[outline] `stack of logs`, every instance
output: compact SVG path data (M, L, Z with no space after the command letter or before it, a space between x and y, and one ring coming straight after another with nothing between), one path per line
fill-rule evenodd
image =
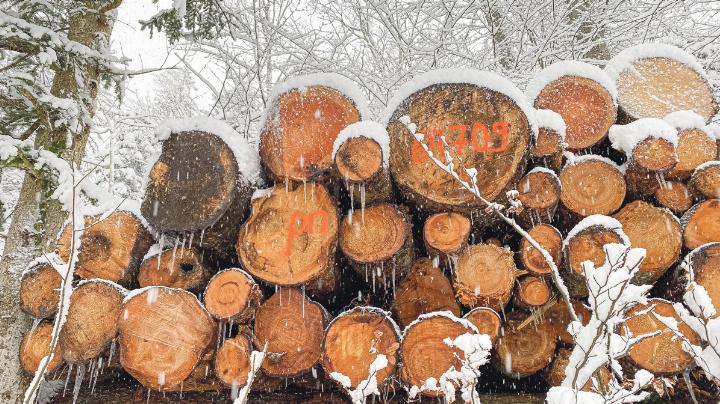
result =
M485 205L430 159L412 132L423 132L435 156L450 156L458 167L475 168L478 190L487 200L503 204L519 199L524 209L514 216L549 253L561 271L580 317L589 318L581 262L604 263L603 244L627 242L648 251L635 282L656 285L651 294L660 315L677 317L667 299L676 299L686 268L679 265L684 256L715 302L720 302L720 168L718 148L712 135L699 128L678 130L678 145L651 134L623 154L610 149L607 134L613 124L666 115L668 106L682 105L708 121L718 108L713 98L672 93L672 82L695 79L694 91L710 91L706 82L688 66L660 57L639 60L634 68L665 73L659 94L640 91L636 75L622 73L617 80L617 97L593 79L566 74L546 84L531 103L534 108L555 111L564 121L566 134L555 125L540 126L536 138L531 113L514 95L475 83L436 83L408 91L392 112L386 126L369 123L359 102L326 82L296 87L279 94L268 111L258 147L266 181L275 186L259 191L243 156L222 136L209 130L175 131L162 142L162 153L151 169L141 211L117 210L104 217L87 217L74 265L74 289L53 361L47 366L57 377L76 368L96 376L105 368L121 369L148 389L163 391L237 391L249 382L251 351L267 351L251 391L283 390L288 382L309 392L331 387L333 371L347 376L353 389L368 377L369 367L381 353L389 363L375 375L383 391L402 394L402 387L421 386L459 364L458 350L443 342L467 332L489 334L493 344L492 364L482 372L488 378L524 378L537 373L551 386L560 383L574 342L566 330L570 317L550 278L550 267L536 249L485 209ZM20 302L24 311L40 321L24 338L19 358L26 372L34 372L48 351L62 277L49 261L39 261L23 274ZM647 369L658 375L676 375L691 367L692 361L664 326L644 313L624 324L635 334L660 329L664 332L639 344L626 358L627 365ZM71 256L72 227L68 225L57 242L57 256L66 262ZM655 103L655 97L683 101ZM437 396L443 392L427 390L424 395ZM445 144L432 131L445 134ZM458 175L468 181L471 170ZM697 338L681 323L689 338Z

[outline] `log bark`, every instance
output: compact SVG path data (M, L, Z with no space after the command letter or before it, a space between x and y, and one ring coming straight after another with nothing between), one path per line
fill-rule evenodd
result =
M373 285L373 292L378 284L382 290L395 290L396 286L412 266L414 255L411 217L405 207L383 203L366 208L359 214L351 212L349 216L344 217L340 225L339 234L339 244L342 252L358 275L368 283Z
M575 344L574 337L566 330L572 320L565 302L559 300L549 308L543 315L544 320L553 330L559 341L569 346ZM591 314L590 310L580 301L576 300L572 300L572 305L581 322L585 325L589 322Z
M322 358L321 362L326 374L331 376L336 372L349 378L351 390L357 389L360 383L374 375L379 387L390 381L395 372L400 346L400 332L395 323L390 317L389 313L373 307L357 307L336 317L327 327L322 343ZM369 370L371 365L379 355L384 355L388 361L386 367L370 374Z
M720 199L710 199L702 202L695 205L691 208L682 216L681 220L683 235L683 240L685 247L692 250L704 244L712 242L720 242Z
M647 304L639 304L629 309L626 315L627 320L617 328L620 335L626 335L627 330L634 336L660 331L660 334L642 341L633 346L626 357L633 365L649 371L656 375L672 375L680 373L694 365L693 357L682 349L682 340L672 331L655 317L655 315L674 318L677 322L678 327L682 334L694 345L699 345L699 337L688 325L681 321L670 302L660 299L648 299ZM651 305L655 308L650 312L639 314L644 310L648 309Z
M514 378L523 378L531 375L543 369L552 361L556 346L556 335L552 328L547 323L529 324L522 328L518 328L522 321L515 319L506 321L503 335L499 336L495 352L496 364L502 374Z
M503 248L488 244L478 244L469 246L463 250L458 258L454 276L454 286L458 300L463 305L470 308L484 306L500 312L510 300L515 279L519 272L514 262L512 252Z
M543 88L534 101L534 107L538 109L548 109L556 112L561 115L566 125L566 134L565 141L569 150L575 151L589 148L595 145L605 138L610 127L615 123L617 115L617 108L609 91L597 82L588 78L575 76L563 76L551 82Z
M428 379L433 378L438 382L442 375L450 369L460 370L464 353L458 347L452 347L445 343L445 339L453 340L459 336L468 333L475 333L469 326L449 315L441 315L437 313L431 313L420 318L404 330L401 346L400 359L402 366L400 373L403 382L410 386L423 387ZM432 397L441 397L445 394L441 391L421 390L420 394Z
M693 192L701 199L720 199L720 162L714 162L716 163L707 164L693 172L690 180L689 185Z
M154 286L142 290L125 300L118 322L120 355L120 361L124 369L146 387L162 391L174 389L186 379L203 357L214 340L216 326L211 317L199 302L195 296L185 290Z
M483 197L491 201L503 202L506 192L521 176L531 148L532 140L531 129L527 117L511 98L501 93L471 84L449 83L431 85L415 92L400 104L389 119L388 130L391 142L390 170L396 185L409 203L431 213L446 211L457 211L465 213L484 205L474 195L458 186L455 180L431 161L408 128L399 119L407 115L416 127L417 132L425 134L425 141L435 155L443 156L445 150L452 156L455 167L475 168L478 173L496 173L496 175L478 175L478 188ZM447 151L436 135L444 135L450 147ZM459 176L467 181L468 177L464 170L458 169ZM481 217L487 221L495 218L491 215Z
M624 206L618 213L612 216L622 224L623 231L628 237L633 248L642 248L646 250L646 256L640 265L639 272L635 275L633 282L639 284L653 284L679 259L682 248L682 236L680 223L678 219L668 211L653 206L643 201L634 201Z
M562 163L564 148L564 142L559 133L549 128L539 127L536 144L531 153L531 162L534 167L544 167L556 172L560 171Z
M615 243L623 244L623 239L614 229L610 229L600 226L590 226L577 233L571 238L565 241L563 253L564 257L564 266L561 272L571 296L579 298L587 297L588 291L584 276L584 271L582 267L582 262L589 260L597 267L605 263L606 257L604 249L604 244Z
M715 160L718 152L714 136L710 135L704 131L699 129L682 129L678 131L678 139L677 150L678 162L670 171L667 176L669 179L684 180L688 179L697 167L709 161Z
M59 290L61 285L62 277L54 267L46 262L35 266L29 269L23 273L20 283L20 306L25 313L37 319L50 318L56 314L60 296Z
M618 92L618 102L620 107L629 120L652 117L661 118L672 112L684 110L691 110L699 114L708 121L717 113L718 107L711 88L705 78L691 67L680 62L666 57L649 57L639 59L633 62L631 66L620 72L616 81Z
M256 310L262 300L262 291L249 274L238 268L230 268L217 273L208 283L203 296L203 301L206 309L216 320L243 323L250 321L254 316Z
M703 245L697 248L687 255L686 259L689 267L692 271L693 276L690 277L685 274L686 280L693 279L698 284L705 288L712 302L720 302L720 282L717 280L720 279L720 243L716 242ZM686 284L682 287L684 293L688 284Z
M336 89L320 85L313 85L298 89L291 89L275 99L266 112L265 122L260 135L260 156L270 175L277 180L288 178L292 180L303 181L312 180L327 173L333 164L332 157L333 144L340 131L350 124L358 121L362 118L354 102Z
M560 199L561 191L561 184L558 176L550 172L539 170L533 170L523 177L519 182L517 186L519 193L518 198L522 204L523 209L518 216L520 223L525 227L531 227L537 224L544 223L552 223Z
M112 213L104 219L99 216L86 217L78 254L75 264L75 274L83 279L105 279L128 287L134 280L143 257L153 243L152 236L135 214L127 211L117 211ZM67 224L61 233L56 245L58 256L67 263L71 253L72 229L71 224Z
M203 262L202 256L201 252L194 248L177 247L165 250L155 256L147 257L142 263L138 275L138 282L140 287L155 286L163 286L173 288L185 289L194 292L198 292L202 290L210 276L210 271Z
M313 367L320 359L322 342L327 315L325 309L319 304L309 299L301 292L294 288L280 288L277 292L262 304L257 310L254 325L253 343L256 350L262 350L267 342L267 354L262 366L264 373L269 376L278 377L291 377L299 374Z
M107 281L91 280L82 283L75 288L71 296L66 319L59 337L59 344L62 350L63 359L67 362L73 364L84 363L96 358L106 350L117 335L118 329L118 321L126 291L117 285Z
M656 202L676 214L681 214L691 207L693 203L693 197L687 186L684 183L675 181L668 181L663 184L661 183L654 193Z
M25 333L20 344L19 355L19 361L22 368L27 374L34 374L37 370L40 364L41 360L49 354L52 337L52 331L53 327L51 323L46 321L42 321L35 327ZM62 353L59 345L56 345L53 358L47 368L48 373L56 370L62 362Z
M388 167L384 167L384 158L381 147L375 140L361 136L348 139L340 146L336 154L334 163L338 178L342 180L354 206L359 207L376 203L389 201L393 199L393 190Z
M480 334L488 335L494 347L496 342L496 341L501 332L502 321L499 315L495 310L485 307L476 307L465 314L463 318L471 322L478 330Z
M589 158L573 164L567 164L560 174L561 190L560 197L564 211L565 220L570 226L585 217L595 214L609 215L618 210L625 198L626 188L625 180L619 169L614 165L601 159Z
M538 308L546 304L552 298L552 291L550 287L542 277L539 277L530 275L520 278L516 283L516 290L513 296L514 298L515 307L517 307L530 310Z
M550 254L556 266L560 267L562 256L562 235L556 228L548 224L539 224L529 230L528 234L535 240ZM550 274L551 269L540 252L531 245L527 240L523 238L520 243L519 255L521 265L524 269L533 274L542 276Z
M451 212L434 214L427 218L423 226L423 237L428 257L439 257L443 267L447 266L459 253L468 243L471 226L470 220L465 216L459 213Z
M239 389L246 385L248 380L248 374L251 368L250 357L252 350L251 342L248 338L240 334L233 338L224 340L221 347L217 351L214 361L214 373L221 382L232 389Z
M321 184L295 185L288 184L288 188L277 184L268 195L254 199L252 203L252 214L242 226L236 245L238 255L243 266L250 274L268 283L285 286L304 284L314 280L320 290L330 291L335 288L336 276L334 264L338 230L338 223L336 206L325 187Z
M460 307L455 299L455 295L450 281L440 269L434 266L431 260L427 258L419 258L413 265L410 271L397 287L392 309L402 327L406 327L413 321L423 314L435 311L449 311L456 316L460 316Z
M161 234L169 234L191 239L210 256L220 261L235 262L235 257L232 246L237 239L239 229L253 191L255 178L245 178L231 149L221 138L211 133L198 131L172 133L163 143L160 156L151 168L141 208L141 212L155 231Z

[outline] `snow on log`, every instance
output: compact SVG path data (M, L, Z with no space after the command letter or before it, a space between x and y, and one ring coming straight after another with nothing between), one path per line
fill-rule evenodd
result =
M179 248L170 248L165 250L159 254L146 258L141 265L138 275L138 282L140 287L155 286L163 286L188 290L194 292L198 292L203 288L210 276L209 269L202 263L202 253L195 248L177 247Z
M253 316L262 299L262 292L251 276L241 269L237 268L230 268L217 273L209 282L203 294L203 301L206 309L216 320L243 323L249 321Z
M24 334L19 351L19 360L22 367L25 372L31 375L35 373L39 367L42 360L49 354L51 345L53 325L47 321L42 321L36 326ZM57 369L62 362L62 353L59 345L56 346L52 360L47 367L47 372L49 373Z
M418 76L400 88L385 110L391 144L390 170L396 185L410 203L432 213L451 210L466 212L485 205L470 192L459 186L452 176L434 163L420 143L420 139L437 158L444 162L448 152L460 177L467 182L471 179L466 170L477 173L477 186L482 196L491 201L503 201L505 193L521 176L537 131L534 113L525 96L508 80L494 73L459 69L435 70ZM449 146L444 146L443 137Z
M679 259L682 248L682 236L680 222L673 214L666 210L655 207L648 203L638 200L627 204L613 216L622 226L623 231L629 239L631 245L635 248L642 248L646 250L646 256L640 265L639 270L635 275L634 284L653 284Z
M75 259L75 274L83 279L105 279L128 287L133 282L143 257L153 243L151 234L145 227L141 218L134 213L124 210L117 210L106 216L87 216L80 241L79 253ZM63 261L68 262L71 253L72 229L72 223L67 223L61 233L56 245L57 254Z
M569 160L559 175L561 186L561 192L560 197L566 222L571 225L588 216L596 214L608 215L613 213L621 207L626 195L626 184L622 173L618 167L611 161L602 157L593 155L587 155Z
M543 369L552 361L556 346L556 335L552 327L548 323L528 324L521 328L520 325L524 322L517 319L506 320L503 334L498 339L495 350L496 364L502 374L514 378L521 378L529 376Z
M73 364L85 363L100 356L110 345L117 335L118 329L118 318L121 312L123 300L127 292L121 287L109 281L101 280L89 280L81 283L74 289L70 299L66 320L60 333L59 341L64 361Z
M575 343L573 336L568 331L568 326L572 321L567 305L564 301L559 300L549 308L543 315L543 322L546 322L554 331L561 343L571 346ZM574 310L580 319L584 326L589 322L591 314L590 310L579 300L572 300L571 303Z
M373 388L366 382L374 377L376 386L380 386L391 380L396 368L400 344L400 331L388 312L372 307L356 307L337 316L327 327L322 343L322 358L321 362L326 374L339 382L346 376L349 380L349 384L341 383L345 389L353 390L365 387ZM385 366L370 373L371 366L379 356L384 356L386 361Z
M518 200L522 203L523 208L518 217L521 224L526 227L531 227L536 224L541 223L551 223L555 214L556 209L560 200L561 192L561 183L559 178L553 171L541 167L537 167L520 179L516 188L519 192Z
M511 298L513 287L518 271L513 258L513 252L504 248L489 244L475 244L465 248L458 257L454 275L454 286L458 300L463 305L470 308L481 306L488 307L500 312Z
M691 207L693 203L693 196L684 183L677 181L667 181L661 184L655 191L654 196L658 204L670 210L676 214L681 214Z
M544 69L531 80L526 90L528 96L534 103L534 108L551 110L561 115L566 126L565 142L569 150L577 150L586 149L595 145L604 139L617 116L616 89L610 77L596 66L576 61L562 61L553 64Z
M390 154L388 134L384 126L372 121L362 121L350 125L342 130L335 141L333 149L333 159L337 176L344 184L354 206L358 207L394 199L388 164Z
M718 105L714 97L712 89L702 67L692 55L674 46L657 43L635 45L624 50L610 60L605 69L617 86L619 107L630 120L652 117L661 118L672 112L683 110L694 111L708 121L718 112Z
M714 160L703 164L697 167L692 174L689 183L689 185L693 192L703 199L720 199L720 161Z
M266 194L252 200L252 213L240 230L236 245L237 252L243 267L252 275L268 283L285 286L305 284L311 281L316 282L317 288L323 290L333 290L336 282L335 266L335 256L338 230L337 207L323 184L289 184L285 186L277 185Z
M641 341L633 346L626 357L633 365L646 370L656 375L663 376L678 374L694 366L693 357L682 349L682 339L678 338L674 332L655 316L668 317L674 319L683 336L693 345L698 345L700 340L698 336L693 329L681 320L673 307L672 303L661 299L648 299L647 304L638 304L627 311L625 315L627 319L619 327L618 333L623 336L637 337L644 334L649 334L660 331L660 334ZM651 311L647 311L651 306L655 306Z
M544 278L531 275L520 277L516 284L516 288L513 296L514 302L514 306L517 307L529 310L536 309L546 304L552 297L552 291L550 286Z
M684 274L684 280L688 281L692 280L698 284L703 286L715 307L720 306L717 302L720 302L720 262L720 242L713 242L698 247L690 252L685 259L685 270L690 272ZM682 285L683 294L685 292L689 283Z
M339 244L342 252L358 275L368 283L373 285L373 291L378 286L382 289L393 290L412 265L414 255L411 218L406 207L383 203L366 208L363 212L349 213L341 222L339 232Z
M154 286L133 291L126 297L118 321L120 356L120 362L126 371L146 387L162 391L172 390L182 383L193 371L215 339L216 326L211 317L193 294L181 289Z
M468 243L471 226L471 222L465 215L455 212L445 212L434 214L427 218L423 226L423 238L428 257L438 257L442 267L446 267Z
M476 307L465 314L463 318L473 324L477 328L479 333L486 335L490 338L491 342L494 346L497 339L501 332L502 321L499 315L495 310L485 307Z
M333 145L341 130L367 116L364 97L351 81L339 75L333 74L314 74L305 76L294 77L276 85L273 89L268 106L261 124L260 143L260 155L264 164L273 178L302 181L311 180L327 174L333 163Z
M267 352L262 368L266 375L276 377L293 377L311 368L320 360L322 343L327 315L325 309L319 304L309 299L299 290L295 288L281 288L257 309L254 324L253 342L255 349L261 351L267 343Z
M684 246L689 249L694 249L704 244L714 242L720 242L720 199L708 199L695 205L686 212L681 219Z
M196 117L188 119L168 121L160 125L156 133L162 143L162 151L150 170L141 209L142 213L156 232L173 234L189 240L189 244L195 243L215 259L233 262L235 258L232 246L237 237L239 228L254 188L260 181L260 165L257 151L238 133L226 123L209 118Z
M252 350L250 339L239 333L236 337L224 340L220 348L217 350L214 361L214 373L217 378L227 386L233 389L238 389L246 385L251 368L250 357Z
M596 267L604 264L606 260L605 245L612 243L630 245L630 241L623 231L622 226L616 219L601 215L593 215L584 219L569 232L564 241L563 248L564 263L562 275L572 297L586 297L588 293L582 262L590 260Z
M539 224L528 230L528 234L548 252L551 256L555 265L559 267L562 259L562 234L554 227L547 224ZM552 270L541 253L527 241L524 237L520 243L520 247L518 253L521 265L524 269L535 275L548 275Z
M58 271L49 263L38 263L23 272L20 284L19 296L21 309L29 315L37 319L50 318L55 315L57 311L60 295L59 291L61 286L62 277Z
M435 311L448 311L457 316L460 316L460 307L457 302L451 283L444 273L427 258L420 258L414 262L410 271L402 280L396 289L395 297L392 308L401 326L405 327L423 314Z
M559 171L561 167L563 154L565 147L566 126L561 115L551 110L540 109L536 111L536 118L538 126L538 134L536 143L531 153L531 161L534 166L542 166L557 172Z

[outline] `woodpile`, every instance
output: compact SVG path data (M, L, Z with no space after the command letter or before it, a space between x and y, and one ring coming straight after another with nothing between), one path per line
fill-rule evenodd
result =
M479 74L459 81L433 72L400 90L386 111L387 125L369 121L363 101L337 79L324 81L314 76L291 80L277 87L265 116L257 152L228 127L203 124L175 129L162 138L162 153L152 166L141 206L85 218L77 252L72 250L73 225L67 224L57 240L57 259L74 263L73 289L50 369L106 365L114 356L124 371L147 389L166 392L238 390L252 381L252 391L278 390L288 383L303 392L354 391L374 382L381 394L443 396L448 389L447 374L463 369L466 352L452 341L487 334L492 348L489 359L496 370L482 371L483 382L506 386L536 374L552 386L560 383L574 342L568 330L571 319L546 259L528 240L500 222L485 202L500 204L547 251L568 288L581 322L589 321L585 264L603 265L606 244L614 243L643 248L648 253L633 281L654 286L648 304L633 308L618 333L659 332L630 350L623 364L662 375L677 375L693 364L669 329L644 309L678 320L681 329L697 339L663 298L690 276L720 302L720 165L716 143L703 127L717 107L700 75L683 63L667 58L644 58L631 63L638 75L616 62L617 74L575 64L542 73L528 89L529 99L500 76ZM31 374L48 352L66 267L38 259L22 276L19 305L38 322L25 336L19 357L23 368ZM702 118L692 128L664 116L681 107ZM474 179L485 203L461 184ZM457 179L435 163L453 161ZM251 361L252 351L265 352L258 370ZM598 378L609 378L604 368Z

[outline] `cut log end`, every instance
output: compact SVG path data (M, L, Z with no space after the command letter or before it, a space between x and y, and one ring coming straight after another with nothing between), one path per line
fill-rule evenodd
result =
M188 290L193 291L199 291L205 284L209 277L209 272L202 261L202 254L194 248L185 248L181 247L168 249L156 256L149 257L141 264L138 276L138 282L140 287L154 286L163 286Z
M654 194L655 198L659 204L675 213L683 213L691 207L693 203L693 197L684 183L675 181L668 181L657 188Z
M544 224L540 224L528 230L528 234L544 248L551 256L555 265L559 267L562 257L562 235L557 229L550 225ZM551 271L551 267L546 261L542 254L525 239L523 238L520 244L520 249L519 253L521 263L524 269L534 274L541 275L548 275Z
M358 182L364 182L369 180L376 175L382 170L383 158L381 146L375 140L361 136L348 139L339 148L335 157L335 163L340 177L347 181Z
M564 301L557 301L543 315L544 320L553 330L555 334L562 343L569 345L575 343L573 336L566 330L572 320L567 305ZM572 303L574 310L581 321L584 325L589 322L591 313L587 307L579 301L573 300Z
M675 147L671 142L666 139L661 138L649 137L637 144L633 150L630 159L630 164L648 172L657 173L666 172L672 169L678 163L678 159Z
M227 321L231 320L241 322L249 320L252 316L262 297L262 293L259 287L249 275L240 269L232 268L220 272L211 279L207 286L203 295L204 303L207 310L216 320Z
M233 338L226 339L216 353L214 363L214 374L225 385L235 389L245 386L248 380L248 375L251 367L250 360L251 350L250 340L241 334Z
M383 311L373 308L358 307L337 317L328 327L323 340L322 365L328 375L336 372L348 377L350 381L350 388L356 389L361 382L375 376L378 385L383 385L394 373L400 346L400 336L396 326L391 318ZM379 355L384 355L387 360L387 366L370 374L370 367Z
M465 216L459 213L450 212L448 213L440 213L430 216L425 222L423 228L423 235L427 250L429 255L439 254L450 255L457 255L461 249L467 245L471 226L470 220Z
M703 286L711 299L712 302L720 302L720 242L716 242L703 245L692 251L689 255L690 258L689 263L694 275L694 281Z
M267 352L266 359L263 363L262 368L267 375L277 377L291 377L309 369L319 361L326 317L325 309L317 303L309 299L297 289L291 288L281 288L258 308L255 319L253 341L255 348L261 351L267 342Z
M58 272L51 264L40 264L23 273L20 285L20 305L22 310L26 313L37 319L50 318L56 313L60 297L59 291L61 286L62 278Z
M590 261L597 267L605 263L606 257L604 246L610 243L615 243L622 244L623 240L619 234L614 230L599 226L591 226L581 231L567 241L564 252L565 264L568 268L566 280L568 281L568 287L571 294L576 297L583 297L587 296L588 291L585 283L584 272L582 265L583 261Z
M720 242L720 199L710 199L695 205L683 215L681 222L683 225L683 239L685 247L689 249L694 249L704 244L712 242Z
M455 289L459 302L465 306L472 308L478 306L484 306L499 311L507 304L511 296L514 282L518 270L515 265L512 252L503 248L488 244L469 245L462 251L458 258L455 273Z
M579 163L567 165L560 174L560 180L562 185L561 194L561 201L564 207L573 215L581 218L595 214L612 214L620 208L625 198L626 190L625 179L617 167L599 159L588 159Z
M432 261L427 258L420 258L413 265L410 271L397 287L393 306L393 310L399 320L401 326L405 327L423 314L435 311L451 311L455 316L460 316L460 308L455 298L451 283L442 271L433 265Z
M563 149L563 141L559 133L549 128L541 127L540 126L536 143L531 155L535 158L551 157L562 153Z
M506 322L504 334L499 337L496 349L497 362L501 372L509 377L520 378L529 376L545 368L552 360L556 346L556 338L553 329L545 323L536 324L529 324L520 329L519 325L523 322L516 320L510 320Z
M495 310L485 307L476 307L468 312L463 318L471 322L478 330L480 334L488 335L493 345L494 345L500 333L502 324L500 316Z
M690 181L690 185L694 192L698 193L702 197L706 199L720 199L720 162L718 162L713 164L707 165L697 170L693 173Z
M715 160L718 151L714 137L699 129L685 129L679 131L677 150L678 162L668 174L668 178L683 180L689 178L695 169L708 161Z
M34 374L39 367L42 360L49 354L52 337L53 324L43 321L36 327L25 334L21 342L19 356L21 365L24 371L29 374ZM53 357L47 368L48 373L54 371L62 362L62 355L59 343L55 349Z
M549 285L541 277L531 276L525 276L518 281L517 287L516 298L519 306L531 308L536 308L544 305L549 301L552 296L552 291Z
M558 177L553 174L542 171L535 171L524 176L519 182L517 188L519 192L519 199L523 206L523 210L520 216L521 221L526 225L531 225L537 223L550 223L552 220L559 202L561 193L561 185Z
M560 386L565 378L565 373L572 351L571 349L561 348L557 352L550 367L548 369L545 375L545 380L552 386ZM591 379L586 382L582 389L582 390L587 392L602 391L603 386L607 387L612 379L612 375L608 369L602 366L599 370L594 373ZM596 389L595 386L600 386L600 389Z

